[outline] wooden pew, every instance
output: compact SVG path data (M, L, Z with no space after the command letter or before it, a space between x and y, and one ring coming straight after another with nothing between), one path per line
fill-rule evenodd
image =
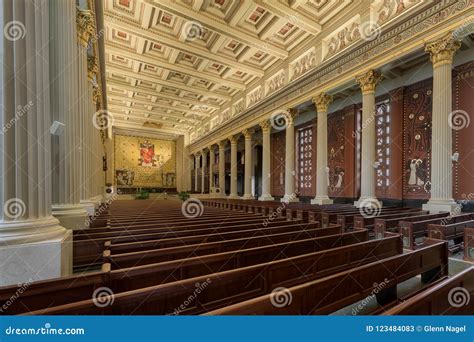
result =
M390 219L376 219L374 222L374 228L375 238L379 238L383 237L385 232L398 232L399 223L402 221L413 222L437 218L443 218L447 217L448 213L440 213L438 214L429 214L417 215L403 218L403 219L398 218Z
M474 262L474 228L465 228L464 231L464 259L465 261Z
M26 313L30 315L42 314L46 315L93 314L174 314L178 309L180 313L189 314L203 313L209 310L225 306L269 292L275 286L289 286L325 276L363 264L395 255L401 253L401 239L398 235L379 241L370 241L331 249L309 254L231 270L201 276L150 287L114 294L112 305L105 307L97 307L92 299L50 308ZM128 274L141 268L137 267L130 269ZM185 302L189 304L183 308ZM195 295L198 288L199 294Z
M356 218L361 217L361 213L363 213L359 207L359 212L357 215L351 214L338 214L336 218L336 223L344 227L344 229L349 229L354 228L354 223ZM421 210L417 208L402 207L400 208L391 208L388 210L386 209L383 213L381 212L375 217L384 217L388 215L403 212L417 211ZM369 223L362 222L359 228L364 228L364 225ZM373 218L371 223L369 224L373 224Z
M474 266L465 270L414 296L409 299L385 312L384 315L472 315L474 311L474 283Z
M445 240L454 242L454 246L450 246L451 251L457 250L460 248L459 245L464 239L464 228L474 228L474 220L470 220L468 221L453 223L446 225L432 224L428 224L428 237L435 239Z
M336 311L365 298L384 283L383 290L377 294L377 299L383 303L396 297L396 285L421 273L423 282L429 282L447 274L448 258L447 243L439 240L426 240L426 246L410 253L398 255L357 267L319 279L288 288L286 293L291 294L291 299L286 306L273 306L274 298L280 294L272 293L209 312L208 315L305 315L328 314Z
M440 213L438 214L433 214L422 217L415 218L411 218L411 220L405 219L399 222L399 233L402 235L404 248L412 249L416 249L416 239L419 238L424 237L428 235L428 224L446 224L460 222L472 219L472 214L463 214L455 216L449 216L449 213Z
M424 215L425 214L429 214L429 212L418 209L420 208L411 209L397 210L381 213L380 215L374 216L366 216L366 217L358 215L354 217L353 222L353 228L356 229L369 228L373 230L375 225L376 219L378 223L382 220L398 219L407 217Z

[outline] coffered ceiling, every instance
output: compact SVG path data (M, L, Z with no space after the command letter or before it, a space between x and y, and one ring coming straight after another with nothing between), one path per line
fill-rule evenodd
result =
M104 0L106 63L108 101L108 107L114 118L114 125L182 134L190 131L231 103L233 98L246 90L249 84L265 75L270 67L279 61L288 59L291 51L301 43L320 34L323 25L342 9L350 4L351 0Z

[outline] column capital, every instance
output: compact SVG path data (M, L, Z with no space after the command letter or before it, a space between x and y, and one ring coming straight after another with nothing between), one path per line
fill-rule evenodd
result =
M215 144L211 144L207 147L209 150L210 151L214 151L214 148Z
M206 149L204 149L201 151L201 155L205 157L206 157L208 152L207 153Z
M231 144L237 144L238 140L238 135L233 135L229 137L228 140L229 140Z
M98 65L98 61L97 57L93 56L88 56L87 66L88 68L88 77L89 79L93 79L96 74L98 73L99 69Z
M195 151L194 156L197 158L201 156L201 152L199 151L197 152L196 153Z
M93 87L93 99L94 103L99 104L101 103L102 99L102 93L97 83Z
M96 29L94 21L94 17L92 11L88 10L84 10L77 7L76 17L77 35L80 43L83 47L87 47L90 37L95 34Z
M259 121L259 125L264 133L266 133L270 132L271 128L271 124L270 121L271 120L265 119L260 122Z
M255 130L251 128L247 128L243 130L242 133L244 136L246 140L248 140L252 139L253 133L254 135Z
M383 79L383 75L378 72L374 70L369 70L368 72L362 75L360 75L356 76L356 80L359 84L363 94L367 93L371 93L375 92L375 88L378 83Z
M297 109L295 108L290 108L283 114L285 115L285 119L288 125L293 125L295 119L298 115L299 113Z
M452 37L454 36L450 33L443 37L431 42L426 43L425 47L425 51L430 54L430 58L432 62L434 67L444 64L451 64L455 53L460 48L461 42Z
M227 139L225 139L218 142L219 149L225 149L225 148L227 144Z
M315 95L312 100L315 105L316 105L318 113L325 112L327 113L329 105L332 101L333 100L333 96L325 93L320 93L316 95Z

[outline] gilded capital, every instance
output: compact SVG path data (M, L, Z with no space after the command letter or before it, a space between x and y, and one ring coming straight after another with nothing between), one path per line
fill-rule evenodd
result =
M225 149L225 148L227 144L227 140L222 140L218 142L219 149Z
M97 104L98 102L100 105L102 98L102 93L98 85L96 83L93 87L93 102Z
M453 36L451 33L435 41L427 43L424 50L430 54L430 58L432 62L434 67L445 64L452 64L453 57L456 52L461 46L461 42L453 38Z
M93 79L96 74L98 73L99 69L98 65L98 61L97 57L93 56L88 56L88 77L89 79Z
M255 131L253 130L255 129L247 128L243 130L242 133L244 135L245 139L252 139L252 137Z
M89 10L84 10L77 8L76 17L77 34L79 42L83 47L87 47L90 37L95 35L96 29L94 19L93 12Z
M231 144L237 144L238 139L238 135L235 135L231 136L227 139L229 140Z
M318 113L325 112L327 113L329 105L332 101L333 100L333 96L325 93L320 93L313 97L313 101L316 106L317 110Z
M286 112L286 114L287 124L292 125L293 125L295 119L299 113L297 109L295 108L289 108Z
M383 79L383 75L373 70L369 70L367 73L362 75L356 76L356 80L359 84L361 88L363 94L366 93L371 93L375 92L375 88L378 83Z
M259 123L259 124L263 132L267 133L270 132L271 128L271 124L269 120L267 119L264 120Z

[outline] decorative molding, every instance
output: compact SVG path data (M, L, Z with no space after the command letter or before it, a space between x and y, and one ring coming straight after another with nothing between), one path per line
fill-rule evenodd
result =
M383 75L382 75L376 71L372 70L369 70L368 72L362 75L356 76L356 80L359 84L362 91L362 94L373 93L375 92L375 88L378 83L383 79Z
M77 8L76 16L77 34L79 42L83 47L87 47L89 42L90 37L96 35L96 29L93 12L89 10L85 10Z
M270 122L267 118L259 123L259 125L264 133L269 133L271 131L271 127L272 127Z
M427 43L424 50L430 54L430 58L432 62L434 67L436 67L445 64L452 64L453 57L456 52L461 46L461 42L453 38L452 32L449 34L435 41Z
M313 97L313 101L316 106L318 114L323 112L327 113L329 105L333 100L333 96L325 93L320 93Z
M99 70L98 59L97 57L93 56L88 56L88 78L92 80L93 79L95 78Z

